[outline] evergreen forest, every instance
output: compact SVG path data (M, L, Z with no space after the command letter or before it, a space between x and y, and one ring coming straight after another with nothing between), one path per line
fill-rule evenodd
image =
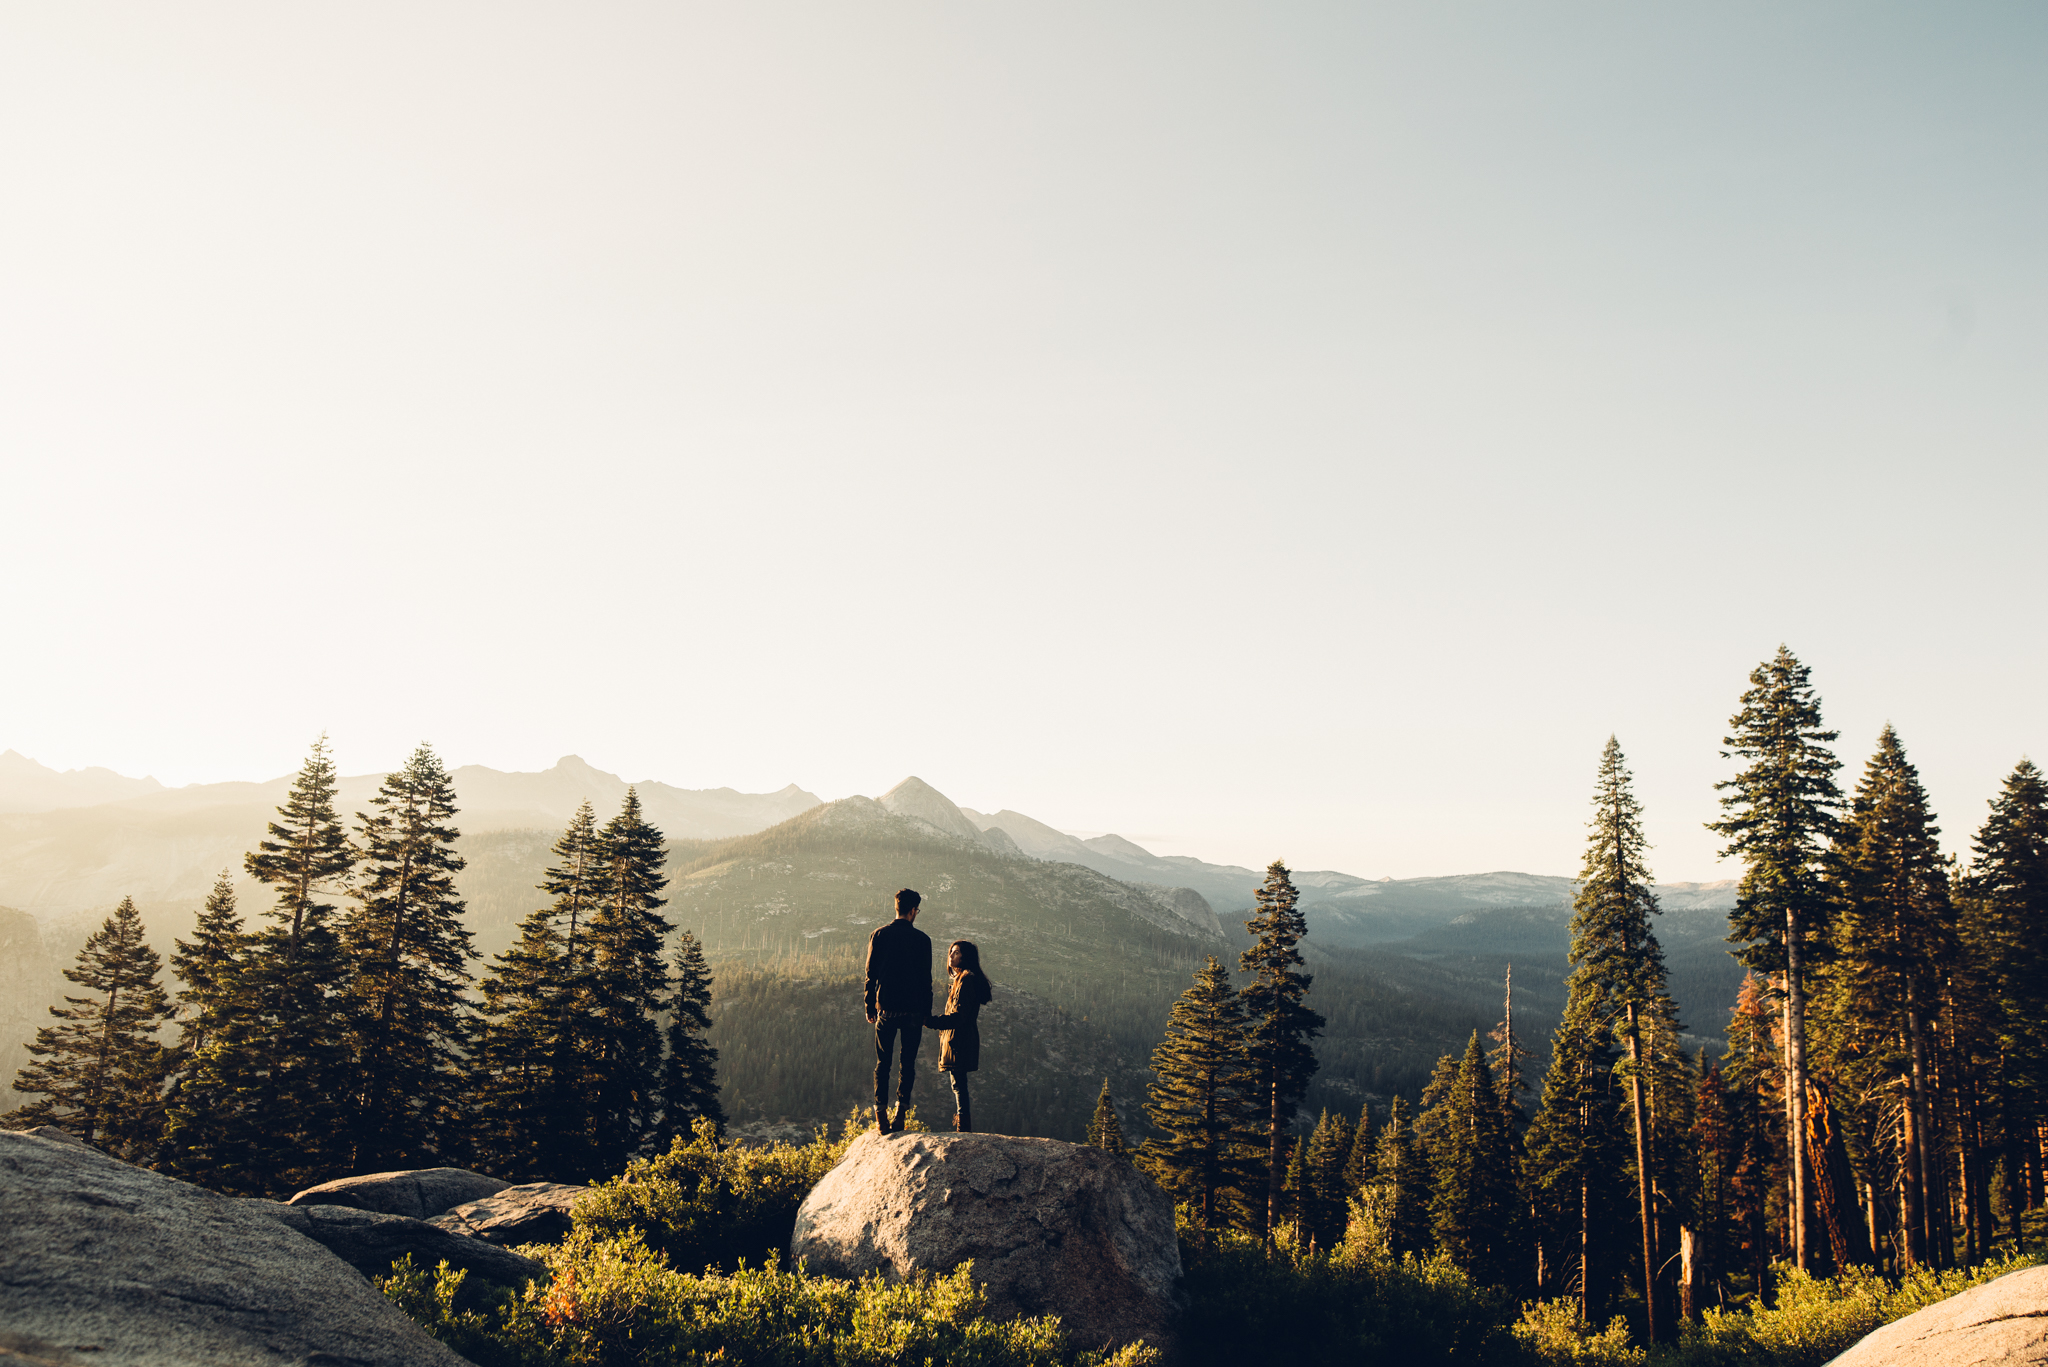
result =
M96 1146L224 1192L275 1197L343 1173L452 1163L520 1181L718 1183L724 1164L766 1164L781 1203L749 1216L747 1239L772 1232L840 1150L817 1124L867 1095L872 1056L859 1016L859 947L897 885L928 889L927 932L979 942L999 996L982 1025L991 1068L976 1082L983 1129L1079 1139L1128 1156L1175 1197L1196 1309L1214 1353L1269 1361L1241 1336L1285 1312L1344 1343L1421 1331L1360 1328L1360 1296L1434 1317L1444 1357L1639 1362L1848 1298L1880 1318L2025 1258L2042 1241L2048 1062L2048 782L2026 758L2013 767L1960 855L1950 855L1903 737L1886 725L1860 771L1847 777L1808 668L1785 648L1753 670L1727 727L1716 834L1743 871L1727 936L1739 990L1682 1003L1664 949L1645 813L1618 739L1597 755L1563 972L1317 949L1292 869L1273 861L1240 923L1220 935L1162 912L1157 890L964 842L850 798L736 840L668 841L629 791L616 813L583 808L549 842L509 833L532 876L505 947L484 958L462 895L457 795L439 757L422 745L351 821L336 810L336 769L323 737L244 865L272 896L250 915L224 871L189 938L161 958L126 899L89 938L15 1087L38 1100L4 1117L8 1127L57 1124ZM452 1335L452 1302L407 1271L392 1294ZM578 1215L590 1236L661 1240L660 1229ZM739 1236L691 1253L747 1276Z

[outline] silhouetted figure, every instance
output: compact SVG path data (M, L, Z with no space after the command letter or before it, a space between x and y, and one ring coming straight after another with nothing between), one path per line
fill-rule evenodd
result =
M981 968L977 945L961 939L950 946L947 961L951 982L945 1014L928 1018L926 1026L940 1030L942 1049L938 1069L947 1075L955 1097L954 1129L961 1133L973 1132L969 1075L978 1069L979 1053L978 1013L992 998L992 987Z
M875 1027L876 1064L874 1081L877 1128L882 1133L902 1130L914 1087L914 1068L924 1026L932 1008L932 940L913 926L921 901L920 893L906 888L895 894L896 920L877 929L870 937L865 984L866 1019ZM886 1106L891 1057L901 1039L901 1061L894 1118L889 1118Z

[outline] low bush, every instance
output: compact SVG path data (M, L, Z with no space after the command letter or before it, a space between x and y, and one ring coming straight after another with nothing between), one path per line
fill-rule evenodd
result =
M1070 1351L1054 1318L989 1321L969 1263L942 1277L920 1275L896 1284L875 1276L849 1281L763 1267L692 1275L676 1272L634 1232L606 1238L581 1228L560 1246L525 1246L550 1265L551 1282L534 1282L522 1294L492 1289L480 1297L465 1288L466 1275L443 1264L432 1272L403 1259L380 1285L390 1298L437 1338L481 1367L667 1367L716 1362L723 1367L1158 1367L1159 1353L1146 1345L1130 1345L1110 1355Z
M739 1145L721 1141L710 1121L699 1120L689 1141L679 1137L667 1153L633 1161L619 1178L597 1185L577 1201L573 1216L576 1227L603 1237L637 1233L648 1248L666 1256L672 1266L692 1270L711 1267L733 1270L745 1263L777 1263L789 1244L797 1212L805 1196L840 1159L855 1139L873 1125L872 1110L855 1110L843 1124L839 1137L833 1140L822 1126L808 1144ZM921 1130L913 1114L906 1128Z
M1681 1325L1679 1341L1647 1350L1629 1345L1625 1324L1618 1318L1597 1334L1577 1326L1575 1301L1565 1299L1526 1304L1513 1332L1524 1351L1538 1363L1595 1367L1819 1367L1876 1328L1981 1283L2038 1262L2037 1256L2010 1256L1966 1270L1917 1271L1896 1282L1859 1267L1832 1278L1814 1278L1783 1264L1774 1269L1776 1292L1769 1304L1756 1303L1733 1309L1708 1308L1699 1322Z
M1298 1367L1303 1363L1381 1361L1409 1364L1511 1362L1520 1352L1507 1327L1514 1305L1504 1293L1479 1286L1444 1258L1391 1257L1369 1245L1349 1241L1331 1253L1269 1249L1246 1234L1222 1234L1206 1253L1184 1244L1187 1304L1178 1335L1191 1366Z

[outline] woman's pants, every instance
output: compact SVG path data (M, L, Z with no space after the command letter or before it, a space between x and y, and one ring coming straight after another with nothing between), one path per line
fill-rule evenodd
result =
M955 1110L960 1122L961 1129L965 1130L971 1127L971 1113L970 1074L963 1071L954 1071L947 1074L955 1099Z

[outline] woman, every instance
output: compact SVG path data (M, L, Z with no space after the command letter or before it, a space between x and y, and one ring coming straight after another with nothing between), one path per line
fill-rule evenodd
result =
M946 956L951 984L944 1015L929 1016L926 1027L940 1030L942 1047L938 1069L947 1075L955 1097L954 1129L960 1133L973 1132L969 1075L978 1069L979 1055L978 1011L992 999L992 988L980 965L978 948L972 941L953 941Z

